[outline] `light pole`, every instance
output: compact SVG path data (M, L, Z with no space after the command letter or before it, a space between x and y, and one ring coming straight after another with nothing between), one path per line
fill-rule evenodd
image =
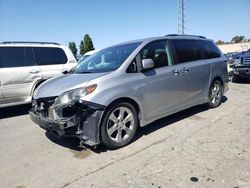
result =
M186 16L186 0L178 0L178 34L185 34L185 26L186 20L185 22Z

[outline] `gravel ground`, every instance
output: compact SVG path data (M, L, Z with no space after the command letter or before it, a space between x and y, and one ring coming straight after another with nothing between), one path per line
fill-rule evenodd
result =
M197 106L159 120L139 130L135 141L126 147L112 151L102 147L94 149L79 147L78 139L66 138L57 138L49 134L30 121L28 114L29 105L0 109L0 188L11 187L19 188L34 187L107 187L205 187L229 187L233 188L250 187L250 83L230 83L230 89L227 93L221 106L215 109L208 109L203 106Z

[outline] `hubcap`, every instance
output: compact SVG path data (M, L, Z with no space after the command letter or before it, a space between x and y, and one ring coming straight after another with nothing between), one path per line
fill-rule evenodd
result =
M134 118L133 114L131 110L125 107L119 107L115 109L114 109L109 116L107 123L107 132L110 139L116 142L120 143L126 140L131 136L133 128L134 128Z
M214 83L211 89L211 93L210 98L212 104L216 105L220 102L221 98L221 88L219 84L218 83Z

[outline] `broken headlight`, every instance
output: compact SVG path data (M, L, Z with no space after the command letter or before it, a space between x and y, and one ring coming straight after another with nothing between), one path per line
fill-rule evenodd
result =
M68 104L73 103L80 100L82 98L87 95L91 93L96 89L97 85L96 84L85 87L76 89L69 91L66 92L62 94L57 98L56 99L54 105L55 108L61 106Z

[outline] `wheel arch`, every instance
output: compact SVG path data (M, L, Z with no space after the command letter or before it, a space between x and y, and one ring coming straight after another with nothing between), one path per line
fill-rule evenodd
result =
M33 86L32 88L31 95L32 96L36 88L40 85L45 81L47 80L38 80Z
M210 88L212 84L215 80L217 80L221 83L223 91L224 89L224 84L222 78L219 76L215 76L212 80L211 84L210 82Z
M134 99L127 97L120 97L122 98L118 98L112 101L107 107L108 108L114 105L115 104L123 102L127 102L134 106L138 114L138 118L140 119L139 114L140 116L141 110L139 105Z

